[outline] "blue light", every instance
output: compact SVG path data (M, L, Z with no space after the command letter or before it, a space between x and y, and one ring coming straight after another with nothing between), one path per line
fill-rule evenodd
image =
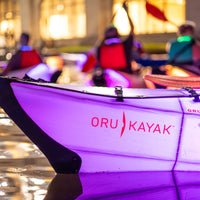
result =
M20 50L23 51L31 51L32 49L32 47L30 46L21 46Z

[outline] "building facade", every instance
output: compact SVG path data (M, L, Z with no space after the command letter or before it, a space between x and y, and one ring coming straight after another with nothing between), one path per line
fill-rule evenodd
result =
M44 41L51 41L54 46L83 45L95 45L103 37L104 29L112 23L112 21L122 35L126 35L129 31L129 27L126 14L122 8L123 0L33 0L0 0L0 47L3 46L9 47L16 46L18 40L21 33L24 32L30 33L32 45L39 47L43 44ZM146 0L130 0L128 1L129 12L135 26L135 31L137 39L145 43L164 43L176 36L177 26L186 20L192 20L196 22L198 31L199 28L199 24L200 12L199 14L200 5L198 0L149 0L148 2L155 6L166 16L167 20L161 20L149 13L145 6Z

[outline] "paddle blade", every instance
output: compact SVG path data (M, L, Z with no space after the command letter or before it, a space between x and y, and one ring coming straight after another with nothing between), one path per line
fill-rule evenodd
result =
M149 3L148 2L147 0L146 3L146 9L148 13L149 13L156 18L163 21L168 21L164 14L160 9L153 5Z
M157 84L166 86L171 87L185 88L187 87L196 88L200 88L200 77L182 77L162 75L156 75L153 74L149 75L145 75L144 78L146 80L151 81Z

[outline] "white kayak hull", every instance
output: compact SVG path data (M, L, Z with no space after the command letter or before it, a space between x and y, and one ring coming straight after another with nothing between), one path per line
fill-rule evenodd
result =
M178 90L154 89L123 89L123 95L120 94L120 88L117 96L115 88L81 87L59 85L57 84L25 82L20 80L8 79L4 77L0 79L0 91L2 95L0 99L0 105L24 132L41 150L46 156L54 168L56 172L62 173L75 172L110 172L133 171L168 171L175 170L200 171L200 149L199 144L200 138L199 131L200 103L186 90L182 89ZM200 90L196 89L196 95L200 94Z

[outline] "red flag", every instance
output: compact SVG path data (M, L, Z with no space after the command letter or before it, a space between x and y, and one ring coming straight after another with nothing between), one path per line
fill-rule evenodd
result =
M146 1L146 8L147 12L151 14L153 16L163 21L168 21L163 12L155 6L151 4Z

